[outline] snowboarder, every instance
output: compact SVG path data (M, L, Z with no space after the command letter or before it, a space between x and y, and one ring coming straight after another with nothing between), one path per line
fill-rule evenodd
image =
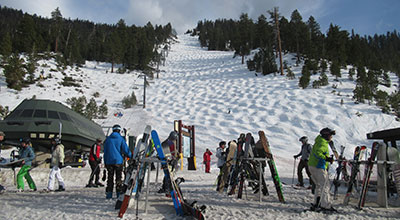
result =
M85 187L103 187L104 185L99 181L100 177L100 166L102 158L100 157L101 145L102 140L100 139L96 139L96 143L91 146L89 158L89 162L91 169L92 172L91 172L89 181L87 186ZM95 183L92 182L94 177L95 177Z
M35 158L35 154L32 148L32 144L29 142L31 142L29 138L24 138L22 139L21 140L21 147L18 154L19 155L19 159L23 159L22 164L23 164L17 175L17 188L19 192L25 191L24 190L24 183L23 178L25 178L29 186L29 188L35 191L37 190L36 186L32 178L29 173L29 169L31 168L32 164L32 162Z
M212 152L207 148L205 153L203 155L203 162L205 165L205 171L206 173L210 173L210 165Z
M59 184L59 188L54 191L65 191L65 184L63 179L61 175L61 169L64 165L64 157L65 159L64 151L64 146L61 142L60 138L56 137L55 137L51 139L52 151L52 155L50 159L50 164L51 170L49 175L49 179L47 189L46 191L53 191L54 189L55 178L57 179Z
M128 156L126 157L132 158L132 154L124 138L120 134L121 129L120 125L117 124L113 126L111 135L107 137L104 143L104 162L108 173L107 177L106 196L107 199L111 199L112 197L114 185L114 181L113 179L115 173L116 194L118 198L122 192L122 188L123 184L122 180L123 164L123 155Z
M313 182L311 178L311 174L309 170L308 163L309 158L312 148L311 144L308 143L308 138L305 136L304 136L299 139L299 140L302 144L301 150L299 154L293 156L296 159L301 156L300 162L299 162L297 170L298 179L298 183L295 185L303 187L304 185L303 179L303 175L302 173L304 168L306 170L307 176L308 174L310 184L309 189L311 189L311 187L313 184Z
M0 161L2 160L1 153L2 144L4 140L5 136L4 132L0 131ZM0 184L0 193L4 192L5 188L5 187Z
M332 140L332 136L335 135L335 131L328 128L324 128L320 131L320 135L317 136L311 152L308 164L311 175L311 177L316 185L316 188L314 196L314 203L312 209L316 210L320 209L323 211L337 211L331 206L329 191L330 191L329 176L327 171L329 163L334 162L333 155L329 156L329 144Z
M175 131L171 131L168 138L164 141L161 143L162 149L163 147L164 152L166 152L165 149L169 149L170 154L165 154L166 156L170 155L171 156L168 163L171 167L171 172L174 172L177 165L177 153L175 145L175 141L177 140L178 136L178 135ZM158 192L159 193L163 193L169 191L170 181L169 179L168 179L164 176L162 187Z

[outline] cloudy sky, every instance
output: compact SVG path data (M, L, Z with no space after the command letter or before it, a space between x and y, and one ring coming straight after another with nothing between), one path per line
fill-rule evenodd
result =
M292 12L297 9L305 21L312 15L320 25L322 33L326 33L330 23L340 26L342 30L354 31L362 35L384 34L388 31L400 30L400 0L276 0L0 0L0 5L21 10L28 13L48 17L55 8L59 7L63 17L73 19L77 18L101 23L116 24L121 17L129 25L144 26L149 20L153 25L157 24L166 25L169 21L178 33L183 33L189 29L193 29L199 20L214 20L220 18L231 18L237 21L241 13L246 13L254 20L263 13L268 18L267 11L277 6L281 14L289 20Z

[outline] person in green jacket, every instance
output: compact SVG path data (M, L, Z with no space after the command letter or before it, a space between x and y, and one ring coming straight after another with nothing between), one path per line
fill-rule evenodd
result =
M17 188L19 192L24 191L24 183L23 178L25 178L29 186L33 191L37 190L36 186L32 178L29 173L29 169L31 168L32 164L32 162L35 158L35 154L32 148L29 138L25 138L21 140L21 148L19 151L19 159L25 160L21 163L23 164L17 175Z
M333 163L333 156L329 154L329 144L332 140L332 136L335 135L335 131L328 128L324 128L320 131L320 135L315 138L315 142L311 151L310 157L308 163L312 179L316 186L314 197L314 204L312 208L325 210L332 211L336 211L332 206L330 200L329 192L330 188L328 170L329 163Z

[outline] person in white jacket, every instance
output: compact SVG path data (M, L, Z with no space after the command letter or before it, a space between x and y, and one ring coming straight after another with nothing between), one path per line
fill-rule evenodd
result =
M65 186L64 181L61 175L61 168L63 167L64 163L64 156L65 158L64 151L64 147L61 143L61 140L58 138L53 138L51 139L52 151L52 155L50 164L51 170L49 176L49 178L47 190L50 191L54 191L54 189L55 178L57 179L59 184L59 188L55 191L65 191Z

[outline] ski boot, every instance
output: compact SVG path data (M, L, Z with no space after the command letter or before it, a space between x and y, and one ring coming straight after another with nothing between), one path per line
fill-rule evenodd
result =
M94 185L96 186L94 187L104 187L104 185L102 183L98 182L97 181Z
M106 199L112 199L112 196L113 192L106 192Z
M89 183L85 186L88 188L93 187L97 187L97 185L92 183Z
M65 190L64 186L60 185L59 184L59 188L56 190L54 191L58 192L65 191Z

